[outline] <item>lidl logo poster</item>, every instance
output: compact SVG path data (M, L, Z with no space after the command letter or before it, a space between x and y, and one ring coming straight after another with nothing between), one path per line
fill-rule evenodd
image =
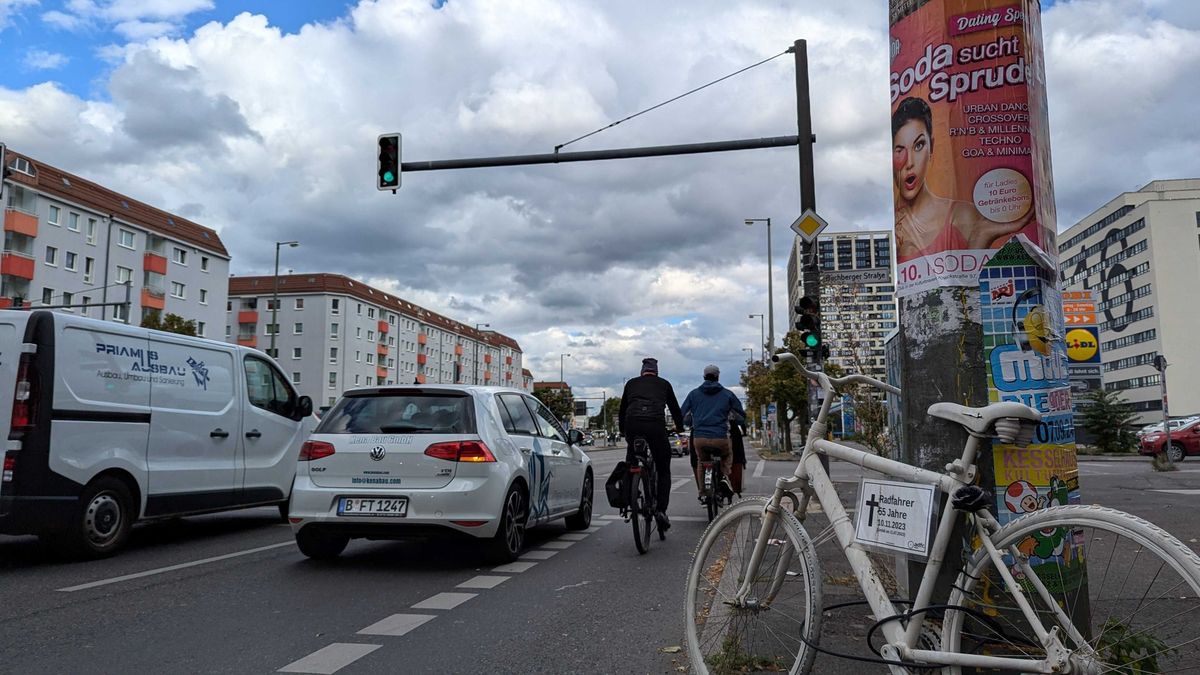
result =
M1071 364L1082 363L1100 363L1099 348L1099 340L1098 329L1091 327L1068 329L1066 336L1066 346L1068 358Z

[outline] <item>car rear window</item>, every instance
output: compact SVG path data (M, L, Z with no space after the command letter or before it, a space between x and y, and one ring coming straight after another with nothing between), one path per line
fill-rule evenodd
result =
M402 433L427 434L474 434L476 429L471 398L467 395L418 393L401 395L382 393L372 395L343 397L322 419L314 433L339 434L379 434Z

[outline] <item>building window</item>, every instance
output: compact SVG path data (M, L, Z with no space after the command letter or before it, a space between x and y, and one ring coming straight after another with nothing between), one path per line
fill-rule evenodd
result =
M227 300L227 304L226 309L227 313L232 311L232 301Z
M49 208L49 213L47 221L49 225L59 226L60 211L59 207L51 205Z
M355 373L354 378L354 385L357 385L356 386L360 384L360 375Z
M335 298L331 300L330 314L336 315L340 313L340 299Z
M332 389L336 388L337 384L337 372L328 372L328 386Z
M264 335L270 336L271 334L278 335L278 323L266 323L264 329Z
M62 296L61 304L65 305L69 305L73 304L73 293L68 292L64 292ZM71 312L72 310L67 309Z
M76 232L80 232L79 219L79 214L73 212L69 212L68 217L68 224L67 226L69 230Z
M372 330L368 330L367 333L367 340L370 341L374 341L374 331Z
M209 258L206 256L201 256L200 261L200 268L202 272L209 272Z
M266 299L266 311L271 311L276 310L276 302L272 299Z
M396 325L396 316L393 314L389 314L388 317L388 321L389 325L394 326Z
M366 362L369 366L374 364L374 354L368 352L366 356Z
M89 307L91 300L89 296L83 296L81 300L82 307L81 312L84 316L88 316Z
M361 339L362 335L362 328L360 327L356 327L356 339Z
M367 376L366 379L366 385L368 386L372 386L374 381L372 376Z
M129 323L129 309L128 305L121 305L117 305L113 307L113 316L116 321L124 323Z
M44 305L51 305L54 295L53 289L46 287L48 288L43 288L42 303Z
M130 249L135 249L135 236L133 231L121 228L119 231L118 245Z
M368 318L372 320L375 316L375 310L373 307L369 307L368 310Z
M296 298L294 302L294 310L304 310L304 298Z
M329 350L329 359L330 363L337 363L338 357L338 347L331 347Z
M94 259L89 257L85 257L83 276L84 283L93 283L94 263Z
M185 285L181 283L177 282L171 282L171 296L175 298L181 299L185 299Z
M335 323L330 324L330 339L338 339L339 335L339 324Z
M208 291L205 289L200 289L199 294L199 300L200 304L208 304Z
M361 362L361 351L356 350L355 353L355 362Z
M326 400L329 406L333 406L334 405L336 401L336 397L330 397Z
M85 236L86 244L95 245L96 241L96 228L97 222L95 218L88 218Z
M231 327L230 325L226 325L225 333L225 337L227 338L231 337Z
M117 284L122 284L131 282L132 278L132 269L120 266L117 265L115 279Z
M177 248L173 248L173 262L177 264L183 265L187 265L187 251L176 247Z
M295 322L293 332L295 335L299 335L303 334L303 322Z
M301 373L293 371L292 374L292 384L301 384Z
M202 321L197 321L197 332L198 336L202 337L206 337L206 323Z
M57 248L49 246L47 246L45 250L45 265L57 266Z
M278 348L273 349L269 348L264 350L267 355L273 358L278 358Z
M293 347L292 354L292 359L302 359L302 347Z
M77 271L77 254L69 251L65 253L64 264L65 269L72 272Z
M362 315L362 310L363 308L362 303L357 303L357 315Z

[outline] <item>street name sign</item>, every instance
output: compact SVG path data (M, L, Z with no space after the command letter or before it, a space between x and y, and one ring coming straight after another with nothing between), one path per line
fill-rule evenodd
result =
M869 268L867 269L825 270L821 270L821 284L846 285L891 284L891 268Z

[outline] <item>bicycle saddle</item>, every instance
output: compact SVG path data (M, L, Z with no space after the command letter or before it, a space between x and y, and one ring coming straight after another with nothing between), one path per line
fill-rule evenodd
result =
M974 408L947 402L938 402L928 408L928 415L955 422L963 426L973 435L987 436L997 421L1014 418L1035 424L1041 421L1041 414L1027 405L1013 402L1001 402L982 407ZM1015 429L1010 433L1011 425L1001 424L996 427L997 435L1004 437L1011 436L1016 437ZM1012 440L1010 437L1003 440Z

